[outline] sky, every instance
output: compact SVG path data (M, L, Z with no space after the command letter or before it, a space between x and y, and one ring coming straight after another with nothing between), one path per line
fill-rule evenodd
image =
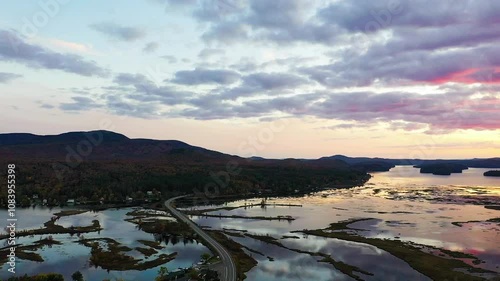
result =
M111 130L135 138L174 139L222 152L244 156L312 158L334 155L435 159L452 158L500 157L500 1L490 0L414 0L347 1L323 0L179 0L111 1L40 0L36 1L3 1L0 16L0 132L23 132L39 134L57 134L70 131Z

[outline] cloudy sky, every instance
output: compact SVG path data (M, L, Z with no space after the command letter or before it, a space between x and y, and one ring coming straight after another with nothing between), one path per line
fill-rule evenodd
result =
M48 134L79 130L109 129L133 137L180 140L219 151L246 156L253 154L268 157L316 157L331 155L437 158L500 157L500 1L363 0L349 1L319 0L188 0L102 1L42 0L38 1L9 1L2 4L0 17L0 132L25 132Z

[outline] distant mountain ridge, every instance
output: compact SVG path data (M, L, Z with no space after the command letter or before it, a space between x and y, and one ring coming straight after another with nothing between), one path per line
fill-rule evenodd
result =
M313 168L331 168L347 170L351 167L343 161L335 159L319 159L315 160L295 159L268 159L260 157L243 158L239 156L227 154L195 146L176 140L159 140L139 138L135 139L129 138L124 135L109 131L99 130L84 132L70 132L57 135L38 135L26 133L16 133L0 134L0 159L47 161L73 161L77 160L86 161L165 161L182 164L193 163L199 164L204 163L209 165L224 164L232 160L243 163L260 166L306 167Z
M57 135L37 135L29 133L12 133L0 134L0 146L11 145L26 145L31 144L56 143L62 143L66 142L79 141L87 138L87 135L96 133L100 133L106 141L118 141L129 140L129 138L124 135L118 133L102 130L96 131L82 132L72 132L64 133Z
M18 159L27 159L62 160L71 155L74 157L79 156L86 160L156 160L162 159L168 155L183 154L181 153L195 154L199 157L218 157L222 156L231 157L222 153L190 145L186 143L176 140L130 139L124 135L110 131L98 130L99 131L77 132L70 132L57 135L37 135L26 133L16 133L0 134L0 155L3 158Z
M107 131L92 131L88 132L72 132L58 135L42 136L31 134L0 134L0 163L6 164L15 163L17 191L22 206L30 206L30 199L35 195L42 199L50 200L51 206L64 205L67 199L79 198L83 202L123 202L127 197L143 200L148 191L158 190L167 198L174 195L195 193L199 197L226 195L234 196L264 194L287 195L313 192L326 188L345 188L362 185L372 177L361 169L354 168L343 161L335 159L318 159L314 160L288 159L244 158L190 145L176 140L132 139L123 135ZM7 192L0 192L0 207L7 203ZM0 176L5 176L6 170L2 170ZM0 184L0 191L6 187Z
M380 158L358 157L350 157L342 155L333 155L335 156L323 157L319 159L334 159L341 160L351 165L355 165L373 163L381 163L389 165L406 165L417 166L427 164L438 164L445 163L463 165L473 168L500 168L500 157L487 158L481 159L482 158L464 159L400 159Z
M8 159L27 159L62 160L72 154L81 154L78 150L92 149L91 153L81 156L85 160L93 161L98 160L156 160L175 159L180 161L184 158L194 161L201 161L206 158L212 161L226 161L230 159L237 159L265 165L271 165L275 163L281 163L294 166L306 165L311 166L333 166L340 167L351 166L362 171L385 171L397 165L409 165L416 166L426 164L432 164L447 163L464 165L468 167L483 168L500 168L500 158L448 159L425 160L419 159L400 159L360 157L350 157L343 155L336 155L314 159L268 159L256 156L245 158L190 145L184 142L176 140L159 140L139 138L133 140L122 134L103 130L87 131L69 132L57 135L37 135L29 133L10 133L0 134L0 157Z

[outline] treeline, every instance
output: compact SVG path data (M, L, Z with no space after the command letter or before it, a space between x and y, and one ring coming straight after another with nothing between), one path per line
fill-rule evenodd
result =
M287 166L271 165L266 165L244 162L239 164L236 168L228 170L226 163L215 162L210 164L205 162L190 164L185 164L162 162L138 162L128 161L106 162L83 162L77 166L72 168L58 162L25 161L16 163L16 198L19 205L24 206L30 206L34 201L41 202L46 200L46 204L53 206L64 204L69 199L73 199L79 202L124 202L128 199L140 200L148 198L148 193L165 198L175 195L196 192L203 192L207 189L222 194L239 194L263 192L269 192L283 194L312 191L320 187L340 187L362 185L370 176L363 172L348 168L328 167L316 167L304 165L291 165ZM2 170L0 174L2 179L0 183L0 206L6 206L7 198L7 177L6 170Z
M39 274L34 276L30 276L26 275L18 277L11 277L5 280L10 281L64 281L64 277L60 274L52 273L48 273L46 274Z
M484 176L491 177L500 177L500 170L490 170L492 171L488 171L483 174Z

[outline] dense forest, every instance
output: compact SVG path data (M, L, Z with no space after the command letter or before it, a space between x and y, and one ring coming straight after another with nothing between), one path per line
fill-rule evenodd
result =
M27 206L39 201L53 206L65 204L69 198L81 203L94 204L102 201L106 203L120 203L129 200L138 201L147 199L156 200L180 194L202 193L209 197L224 194L234 194L263 193L284 194L303 193L324 187L343 187L363 184L370 177L366 173L346 167L317 167L306 165L278 165L256 164L243 162L233 171L228 171L227 165L216 163L179 164L162 162L127 162L123 161L113 162L84 162L73 168L63 165L65 163L45 161L21 161L16 164L16 194L18 205ZM0 183L0 204L6 207L7 197L7 180ZM7 169L2 169L1 178L7 179ZM6 162L3 166L8 167Z
M166 140L130 139L125 136L109 131L94 131L90 132L72 132L59 135L40 136L31 134L0 134L0 168L0 177L6 180L0 181L0 204L5 207L7 202L7 165L12 163L16 165L15 174L17 203L23 206L41 203L52 206L70 204L133 203L158 200L181 194L196 194L208 197L229 194L292 194L309 192L324 187L344 187L360 185L370 178L365 170L351 167L343 161L334 159L319 160L244 158L197 147L175 140Z
M7 164L15 163L16 200L19 205L45 204L51 206L70 204L136 203L159 200L181 194L196 194L202 197L211 197L219 195L250 195L260 194L284 195L301 194L325 188L346 187L361 185L371 177L366 172L375 171L386 171L397 165L415 163L420 160L404 160L376 158L352 158L340 155L315 159L267 159L258 157L244 158L190 145L176 140L131 139L123 135L108 131L93 131L89 132L71 132L58 135L42 136L22 133L0 134L0 168L0 188L0 205L4 208L7 204ZM460 160L424 160L423 166L454 168L458 167L460 171L454 170L445 172L459 172L467 167L485 166L494 167L500 166L500 158Z
M453 163L437 163L435 164L426 164L415 166L415 168L420 168L420 173L430 173L436 175L450 175L453 173L462 173L463 170L467 170L469 168L466 166L461 164Z
M491 177L500 177L500 170L490 170L492 171L488 171L484 173L484 176Z

